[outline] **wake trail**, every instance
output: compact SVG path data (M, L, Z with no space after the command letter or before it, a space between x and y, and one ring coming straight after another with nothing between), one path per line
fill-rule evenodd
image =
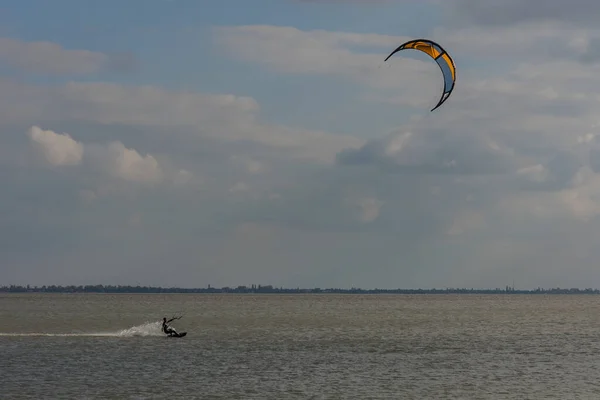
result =
M136 337L159 336L164 336L161 330L161 322L147 322L147 323L129 328L113 332L69 333L41 333L43 332L35 333L4 333L0 332L0 337L33 337L37 336L50 337Z

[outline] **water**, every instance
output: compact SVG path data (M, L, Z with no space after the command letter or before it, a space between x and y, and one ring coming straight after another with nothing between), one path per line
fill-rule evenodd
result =
M600 296L538 295L483 296L471 295L229 295L161 294L149 295L51 294L0 294L0 399L25 399L373 399L600 399ZM189 332L185 338L165 338L160 331L160 318L183 313L184 317L172 324L177 330Z

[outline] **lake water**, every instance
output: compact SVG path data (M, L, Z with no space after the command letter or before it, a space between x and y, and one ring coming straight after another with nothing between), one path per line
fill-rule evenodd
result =
M329 295L77 294L0 294L0 398L12 399L430 399L600 399L600 296L587 295ZM173 323L175 329L189 332L185 338L166 338L160 331L160 318L183 313L183 318Z

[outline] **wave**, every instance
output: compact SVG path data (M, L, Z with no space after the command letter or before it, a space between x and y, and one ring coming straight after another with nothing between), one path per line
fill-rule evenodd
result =
M60 337L133 337L160 336L164 336L161 330L161 322L147 322L147 323L129 328L113 332L95 332L87 333L85 332L77 333L4 333L0 332L0 336L22 337L31 336Z

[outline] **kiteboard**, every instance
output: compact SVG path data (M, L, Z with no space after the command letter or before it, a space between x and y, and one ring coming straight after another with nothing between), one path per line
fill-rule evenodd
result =
M187 332L180 332L182 333L175 334L171 334L166 337L172 337L179 338L183 337L187 335Z

